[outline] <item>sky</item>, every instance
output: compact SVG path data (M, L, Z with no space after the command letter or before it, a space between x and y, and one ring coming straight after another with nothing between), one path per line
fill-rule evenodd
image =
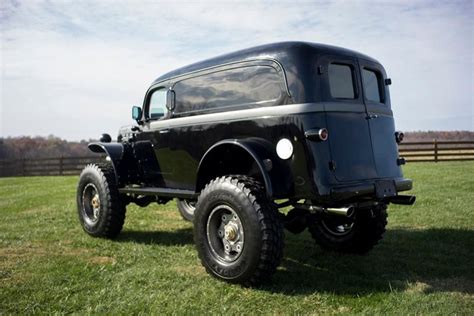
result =
M170 70L205 59L237 50L268 43L293 40L323 43L352 49L373 57L382 63L393 83L390 87L392 106L398 130L408 131L425 130L474 130L473 74L474 70L473 41L473 1L240 1L236 2L220 1L71 1L0 0L0 61L1 71L0 94L0 137L27 135L32 136L54 135L69 140L96 138L105 131L115 137L120 126L131 124L131 105L142 105L144 94L153 80Z

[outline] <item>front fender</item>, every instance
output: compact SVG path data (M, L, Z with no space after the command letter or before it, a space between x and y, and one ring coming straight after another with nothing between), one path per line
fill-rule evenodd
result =
M125 149L122 143L105 143L97 142L95 143L90 143L88 146L89 150L96 153L106 153L108 158L113 166L115 175L116 183L118 186L122 179L125 174L122 170L122 163L125 152Z

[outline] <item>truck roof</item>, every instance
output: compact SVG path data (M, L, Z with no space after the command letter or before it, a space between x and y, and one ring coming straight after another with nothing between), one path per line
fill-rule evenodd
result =
M274 43L253 47L222 55L185 66L172 71L165 74L156 79L153 84L193 72L220 65L240 61L260 59L274 59L281 63L285 69L289 69L293 66L298 66L297 64L309 56L328 54L341 55L366 59L378 63L378 61L368 56L355 51L339 47L316 43L292 41L290 42L284 42Z

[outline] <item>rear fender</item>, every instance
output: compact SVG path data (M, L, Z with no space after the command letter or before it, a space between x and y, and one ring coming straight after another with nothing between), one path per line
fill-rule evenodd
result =
M224 159L221 155L225 154L235 158L235 156L239 157L246 156L246 159L252 160L256 164L260 176L263 182L268 197L275 198L286 196L294 191L292 174L288 163L277 156L274 145L264 139L256 138L248 138L246 139L235 139L223 140L210 147L200 161L198 169L196 188L196 192L200 192L208 182L216 177L235 173L235 166L227 168L225 166L218 168L217 164ZM239 164L238 159L234 159L232 164Z

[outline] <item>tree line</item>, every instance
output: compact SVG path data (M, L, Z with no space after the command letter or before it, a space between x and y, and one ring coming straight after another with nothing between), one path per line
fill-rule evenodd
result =
M474 141L474 132L468 131L417 131L413 132L405 132L405 142L430 142L436 139L439 141Z
M71 157L88 156L93 154L87 149L87 144L95 140L68 141L52 135L45 137L32 137L28 136L0 138L0 159L23 159L57 157ZM409 132L405 133L405 142L415 142L432 141L437 138L440 141L474 141L474 132L466 131L418 131L416 132Z
M78 142L72 141L68 141L52 135L45 137L32 137L28 136L0 138L0 159L23 159L58 157L62 156L67 157L87 156L93 154L87 149L87 144L94 140L82 140Z

